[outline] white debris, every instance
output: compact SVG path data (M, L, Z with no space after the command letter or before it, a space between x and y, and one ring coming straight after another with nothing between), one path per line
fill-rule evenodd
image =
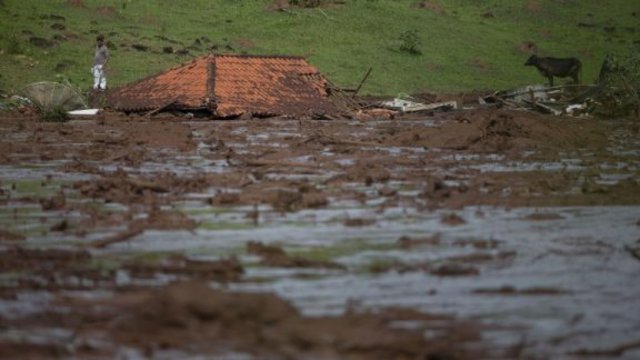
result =
M459 104L455 101L437 102L438 103L427 104L421 103L399 98L395 98L394 100L382 102L381 105L384 107L404 112L412 112L426 110L433 110L442 108L453 109L457 109Z
M91 116L96 115L102 110L98 109L79 109L81 110L77 110L69 111L68 113L69 115L82 116Z
M583 103L579 104L573 104L569 105L565 108L565 112L568 114L572 115L577 112L579 113L579 112L584 110L587 108L587 104L586 103Z

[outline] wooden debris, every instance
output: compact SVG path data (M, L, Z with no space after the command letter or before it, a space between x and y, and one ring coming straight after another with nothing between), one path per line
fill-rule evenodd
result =
M373 68L371 66L361 81L356 89L352 95L352 97L355 97L360 90L364 83L367 79L371 73Z
M144 117L150 117L155 114L167 108L176 103L176 100L172 100L164 105L159 107L144 114Z
M104 248L110 245L117 243L126 241L144 232L144 227L135 227L105 238L88 243L87 247L96 248Z

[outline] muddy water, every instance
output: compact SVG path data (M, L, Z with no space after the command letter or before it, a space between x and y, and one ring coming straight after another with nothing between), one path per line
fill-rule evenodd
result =
M396 318L389 326L416 329L429 341L447 339L448 348L483 349L490 358L633 358L640 357L639 262L640 243L640 156L632 123L550 118L527 113L492 111L469 111L416 121L316 121L266 120L219 122L184 122L177 118L153 121L114 114L62 124L45 124L22 118L3 118L0 213L1 279L0 315L8 324L0 340L18 350L4 354L10 358L27 348L46 357L59 351L68 356L84 356L88 347L97 357L125 356L146 357L152 340L154 357L209 355L212 349L192 346L201 340L184 335L184 342L167 342L164 334L150 333L146 340L111 332L128 321L104 311L99 322L87 307L99 305L120 315L138 292L166 288L177 280L199 280L230 293L273 293L294 305L299 314L285 312L284 318L340 322L353 313L378 314L399 308L447 317L437 326L417 316ZM200 330L225 344L224 358L273 358L327 355L331 358L371 358L369 353L340 353L339 346L298 348L293 339L271 354L251 339L218 334L199 321ZM458 322L470 321L480 336L472 341L458 336ZM86 321L52 323L50 319L65 313ZM389 358L401 358L389 342ZM265 249L255 252L249 242L264 244ZM417 350L434 347L416 342ZM322 322L317 329L334 327ZM309 334L308 344L317 344Z
M419 216L409 216L401 222L379 219L379 225L356 231L344 231L338 228L304 234L305 230L283 229L288 236L276 234L262 238L296 247L304 247L306 243L328 242L339 243L351 238L368 239L362 247L384 244L390 245L386 250L368 250L338 257L337 261L352 269L364 269L380 262L389 263L389 270L369 274L326 274L315 280L291 278L296 272L273 272L274 283L240 286L249 289L276 290L310 314L339 313L351 302L363 307L407 306L425 311L450 313L479 319L505 328L490 331L501 341L506 335L513 340L526 339L535 354L557 354L585 347L606 347L612 339L622 342L633 341L640 319L637 314L638 297L637 262L623 248L638 239L636 220L640 214L635 207L597 208L516 209L509 211L492 208L483 209L480 216L472 207L459 212L468 224L452 228L440 222L441 213ZM440 233L440 244L420 246L410 250L393 249L397 239L402 236L418 237ZM461 261L478 272L430 273L426 268ZM531 221L527 217L533 214L550 214L561 216L561 220ZM249 271L247 276L264 277L262 270ZM603 339L601 330L612 336ZM247 233L248 239L257 236Z

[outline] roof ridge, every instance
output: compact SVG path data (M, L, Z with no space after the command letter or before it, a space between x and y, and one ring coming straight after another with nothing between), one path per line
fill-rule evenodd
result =
M307 61L307 58L303 56L272 54L274 55L265 54L267 55L253 54L245 54L225 53L213 53L213 57L225 57L248 58L266 58L289 59L299 59Z

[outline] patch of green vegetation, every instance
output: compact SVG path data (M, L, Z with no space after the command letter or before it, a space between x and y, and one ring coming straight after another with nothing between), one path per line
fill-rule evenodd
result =
M398 187L397 191L400 192L416 191L416 187L415 184L407 183L409 184L402 184Z
M310 221L297 221L290 220L282 222L282 224L291 227L310 227L315 225L317 223Z
M237 212L237 209L226 207L221 207L199 208L194 208L182 207L178 210L191 217L200 216L219 216L217 215L232 213Z
M368 0L350 0L341 5L296 7L283 11L275 11L274 0L237 1L225 0L194 0L180 2L179 6L169 0L128 1L122 0L83 0L84 6L75 6L67 0L6 0L0 16L0 66L3 70L3 84L10 90L18 89L30 82L56 79L56 75L62 75L81 88L88 89L92 82L90 68L96 35L103 33L111 50L111 59L107 70L111 87L137 80L211 51L259 54L306 55L328 78L341 87L355 87L370 66L373 72L362 89L362 93L390 95L428 91L449 92L509 88L545 81L535 70L522 66L529 54L521 46L526 42L535 45L540 55L561 57L576 56L583 61L583 82L593 82L606 53L624 52L635 39L638 30L637 19L632 16L638 5L628 0L538 1L516 0L508 2L497 0L475 1L461 0L435 1L442 11L417 7L417 0L376 1ZM409 49L419 49L420 53L399 50L398 41L407 43ZM408 29L412 29L410 41L398 39ZM181 56L177 51L187 49L190 54Z
M23 217L18 216L0 220L0 228L23 236L27 238L34 236L42 236L47 235L50 231L50 224L45 224L40 222L39 217L35 217L31 216ZM50 243L54 246L54 242Z
M250 222L244 223L222 222L210 221L204 221L199 224L198 229L205 230L214 230L212 231L221 230L243 230L252 229L257 227Z
M309 260L320 261L330 261L340 257L350 256L365 251L379 251L381 252L396 249L396 245L392 243L373 243L369 242L364 239L347 239L339 243L328 246L321 246L309 248L287 248L287 253L293 256L301 257Z
M102 272L107 272L114 271L120 268L122 262L116 259L101 257L100 258L94 257L86 265L87 268L96 269Z
M32 217L36 217L43 213L40 205L33 205L31 206L24 206L8 208L6 207L0 207L0 219L10 222L15 221L19 218Z
M227 258L233 256L238 256L242 255L246 253L246 248L243 242L241 246L230 248L210 247L206 247L194 249L189 250L186 254L188 256L206 257L217 258Z
M412 30L408 30L401 33L399 38L401 42L399 49L406 52L410 54L418 55L422 54L422 52L419 47L420 47L420 39L418 35L417 30L413 29Z
M22 46L19 40L18 39L15 35L10 36L7 41L6 44L6 49L7 53L13 55L22 54L23 50L22 51Z
M159 261L168 257L173 254L170 252L158 252L151 251L147 252L137 253L133 256L133 260L137 262L137 261L146 262L150 262L154 263Z
M69 116L64 108L60 107L54 107L46 110L41 113L41 120L48 122L65 122L69 120Z
M383 257L379 258L376 258L364 266L360 271L367 273L379 273L388 271L392 269L398 265L398 261L396 259L387 257Z
M58 180L45 181L41 180L17 180L12 182L13 197L38 197L40 198L52 196L56 194L66 182Z
M222 249L209 247L203 247L205 248L191 249L187 252L165 251L152 251L140 252L126 255L126 260L136 262L147 262L156 263L164 259L170 258L175 255L183 255L189 257L195 255L199 257L224 258L234 255L244 254L245 250L244 247L240 248L230 249L226 248Z

